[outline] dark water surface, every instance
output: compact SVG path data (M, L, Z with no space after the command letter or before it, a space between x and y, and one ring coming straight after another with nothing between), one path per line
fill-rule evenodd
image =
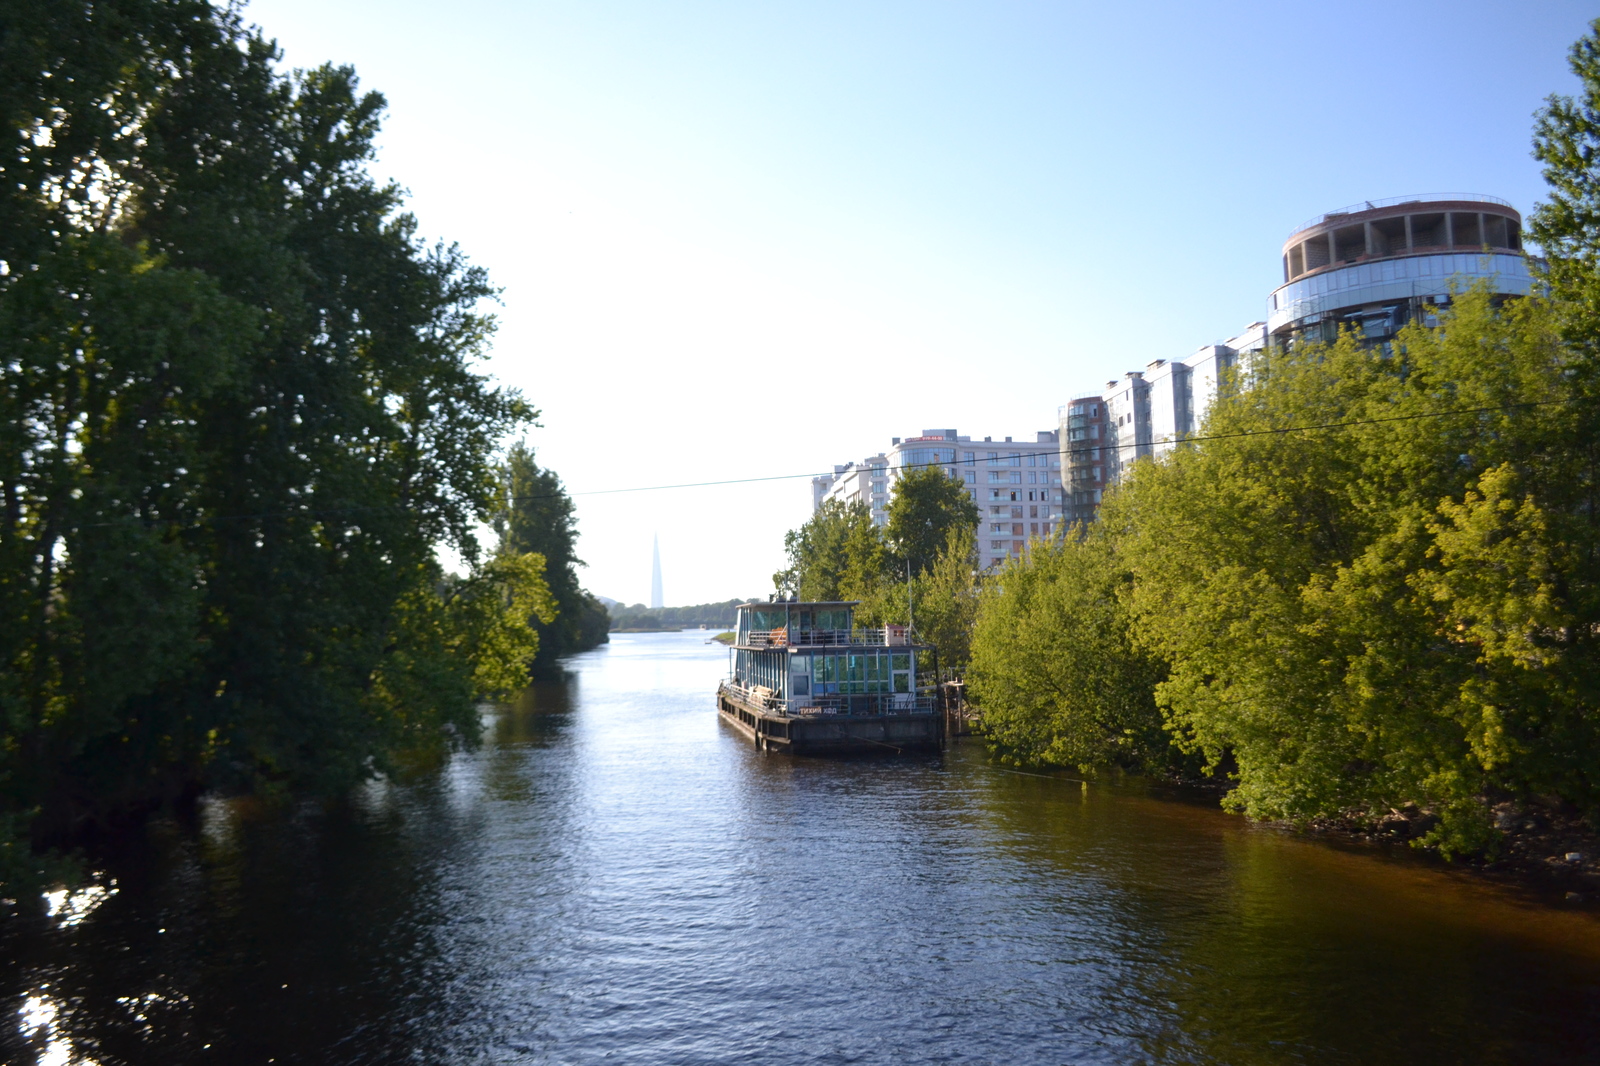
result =
M629 636L575 661L570 684L542 687L492 718L484 748L417 782L369 789L350 810L275 813L232 802L207 806L199 828L162 824L106 864L115 892L64 899L48 928L8 926L0 936L7 1061L130 1063L593 1063L1600 1063L1600 921L1544 907L1410 860L1346 851L1253 828L1206 805L996 770L970 742L939 758L829 762L759 754L716 720L712 696L726 653L688 633Z

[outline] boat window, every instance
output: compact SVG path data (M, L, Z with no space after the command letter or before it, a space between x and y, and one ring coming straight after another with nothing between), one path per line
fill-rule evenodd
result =
M759 630L768 630L781 629L786 625L787 611L783 610L758 610L754 612L754 629Z
M846 630L850 628L851 622L851 613L849 609L835 609L816 611L816 628L827 630Z

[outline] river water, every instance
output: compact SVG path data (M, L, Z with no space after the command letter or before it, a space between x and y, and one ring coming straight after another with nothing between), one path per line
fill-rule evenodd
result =
M207 804L197 825L160 823L103 862L108 892L62 897L47 924L12 920L0 935L7 1022L0 1052L17 1063L998 1063L1592 1063L1600 1061L1600 923L1593 915L1541 905L1408 857L1301 840L1135 784L1089 784L1000 770L969 740L941 756L828 762L760 754L716 719L712 696L726 652L690 633L625 636L572 662L573 676L490 714L485 746L411 782L371 787L345 808L271 811L238 801Z

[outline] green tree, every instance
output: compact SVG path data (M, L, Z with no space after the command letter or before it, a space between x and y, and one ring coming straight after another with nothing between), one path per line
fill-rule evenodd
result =
M964 673L971 656L971 646L981 598L977 569L976 537L972 527L958 526L948 531L946 544L929 568L912 580L911 594L906 605L907 621L913 623L918 637L936 647L940 668Z
M1588 34L1572 45L1568 64L1582 85L1577 98L1553 94L1536 117L1533 154L1543 165L1549 196L1530 214L1527 232L1544 251L1544 262L1535 266L1543 273L1553 305L1560 309L1564 331L1569 338L1589 348L1600 342L1600 174L1595 161L1600 157L1600 20L1594 21Z
M1011 560L991 581L984 593L975 628L968 681L973 698L981 706L989 742L1003 759L1018 763L1068 766L1084 771L1113 764L1142 770L1169 767L1172 755L1154 693L1165 672L1160 663L1134 643L1126 601L1133 577L1117 552L1118 534L1114 526L1099 524L1084 538L1035 543L1027 556Z
M1392 355L1364 349L1349 335L1332 346L1273 353L1240 395L1217 402L1206 431L1237 435L1138 468L1128 489L1112 495L1106 514L1127 531L1122 550L1134 577L1131 601L1139 643L1171 667L1157 694L1180 741L1216 764L1231 757L1239 772L1230 803L1254 816L1296 820L1417 803L1441 815L1431 841L1451 850L1479 849L1491 842L1485 795L1554 793L1594 811L1600 764L1595 685L1596 561L1592 428L1600 412L1572 375L1575 353L1559 340L1555 310L1532 298L1498 307L1483 291L1461 294L1439 328L1406 327ZM1340 429L1272 432L1287 427L1350 422Z
M388 770L396 753L433 753L448 749L457 737L476 735L476 700L487 698L504 699L526 686L541 637L535 627L555 618L555 599L545 579L546 561L538 554L501 551L466 578L440 576L436 566L421 566L418 580L396 605L388 651L374 672L366 700L368 716L383 727L387 735L373 753L379 769Z
M0 16L1 106L10 134L0 152L0 353L0 433L0 816L45 840L91 821L117 820L205 786L339 789L378 770L389 753L426 735L468 741L475 734L474 689L506 681L504 650L522 639L461 606L536 602L524 563L481 559L472 532L495 496L497 442L534 413L516 394L494 388L473 369L494 328L480 307L495 292L453 247L423 245L396 186L374 183L367 171L384 102L343 67L279 74L275 46L242 24L236 11L185 0L17 0ZM418 655L416 619L441 611L456 619L451 655ZM442 540L475 565L463 591L446 582L431 559ZM411 693L404 729L378 691Z
M774 575L774 585L780 594L797 596L804 601L842 601L870 596L884 577L889 562L882 531L874 524L869 509L860 501L849 505L828 499L802 527L785 534L786 567Z
M975 529L981 514L961 481L947 476L941 467L928 466L903 472L895 482L888 510L887 541L891 554L889 563L897 573L922 574L932 566L949 541L951 531L958 528Z
M575 554L577 531L573 504L558 475L537 465L532 451L520 442L510 448L502 472L502 504L493 524L501 539L502 549L515 553L536 553L546 560L547 577L554 600L555 618L535 621L541 642L531 669L544 676L554 671L560 658L607 642L611 621L604 605L581 586L577 568L585 564Z

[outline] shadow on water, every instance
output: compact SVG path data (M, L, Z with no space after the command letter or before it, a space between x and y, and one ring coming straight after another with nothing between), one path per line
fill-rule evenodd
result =
M66 901L48 923L0 927L0 990L21 1024L0 1048L7 1062L184 1063L576 1062L1319 1063L1590 1062L1600 1037L1600 921L1527 904L1509 893L1400 857L1321 846L1129 782L1092 785L1001 771L971 742L934 756L802 760L757 752L717 719L711 697L726 655L694 634L637 634L572 660L570 675L485 712L485 746L414 780L373 785L337 808L264 809L243 801L208 801L195 825L161 822L102 861L117 890L101 900Z

